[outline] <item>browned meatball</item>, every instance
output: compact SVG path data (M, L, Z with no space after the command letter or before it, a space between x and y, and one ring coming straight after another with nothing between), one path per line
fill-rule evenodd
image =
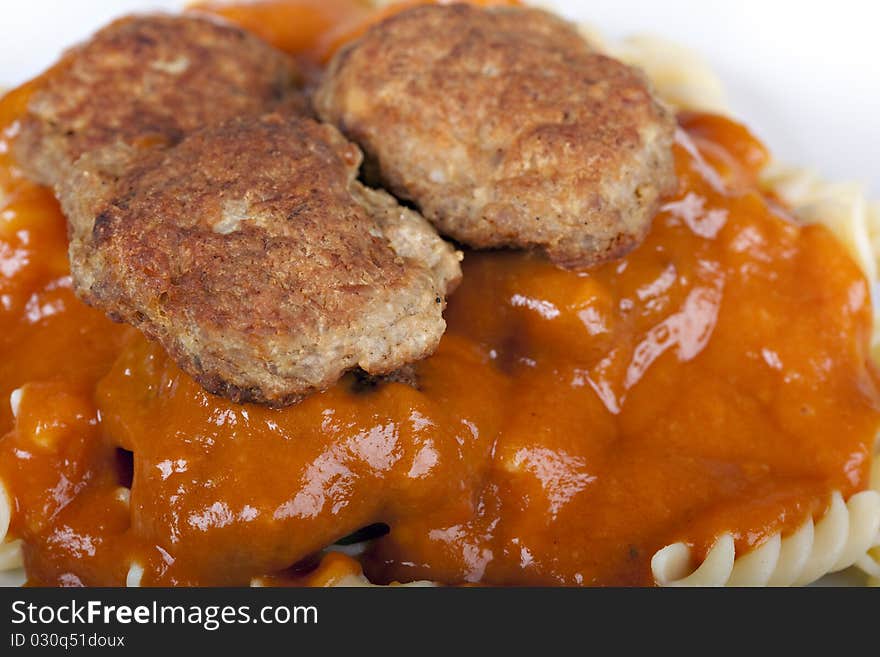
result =
M479 8L463 5L410 8L378 24L335 56L313 101L318 114L361 145L387 187L401 198L412 200L441 231L474 247L539 247L564 266L585 266L620 256L641 241L663 195L675 185L671 146L674 134L674 118L653 96L641 72L593 51L570 24L541 10L521 8Z
M358 367L372 374L387 373L434 351L446 326L442 317L446 294L461 276L457 254L420 215L398 205L387 193L367 189L355 180L362 154L334 128L308 119L274 113L233 119L193 133L176 146L141 157L113 183L94 173L93 159L108 156L102 151L84 155L57 190L71 226L71 263L75 289L83 299L118 320L129 322L160 342L183 369L211 391L234 400L284 405L330 385L347 370Z
M83 153L107 146L123 144L131 148L107 151L124 158L139 147L174 144L192 129L244 113L261 113L279 101L290 102L293 109L303 111L305 104L296 91L299 75L290 57L237 27L207 17L158 15L129 16L109 24L85 43L70 50L48 74L44 83L31 99L17 144L18 156L32 177L45 184L56 185ZM114 172L125 163L106 160L103 164Z

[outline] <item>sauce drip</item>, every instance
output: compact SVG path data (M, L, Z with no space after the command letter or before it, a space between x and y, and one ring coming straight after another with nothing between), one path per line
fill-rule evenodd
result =
M799 226L757 189L756 174L767 158L763 148L740 124L712 115L682 114L675 152L680 190L662 208L646 241L628 256L591 271L566 272L527 252L467 252L463 280L447 308L448 330L437 353L417 365L418 386L347 379L287 410L236 404L208 394L135 330L114 323L74 298L66 260L65 222L50 192L21 179L7 153L28 89L23 87L0 101L0 178L5 191L0 219L0 400L17 389L17 417L5 402L0 408L0 478L14 502L10 536L24 538L27 575L33 585L121 585L133 563L143 568L142 584L241 584L267 574L271 583L320 584L363 570L377 583L429 579L449 583L650 585L650 557L662 546L683 539L703 554L721 532L730 531L741 551L822 514L834 489L848 495L865 488L880 406L869 354L871 311L868 286L856 265L822 225ZM248 25L287 26L275 42L313 55L348 15L351 3L286 2L239 6L224 13ZM335 541L376 522L391 528L356 562L340 555L313 556Z

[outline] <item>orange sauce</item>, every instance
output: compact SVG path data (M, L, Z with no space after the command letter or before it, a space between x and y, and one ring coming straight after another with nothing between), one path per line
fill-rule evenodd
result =
M369 0L256 0L241 2L228 2L224 0L207 0L193 3L189 8L194 11L211 13L222 17L258 35L281 50L322 63L327 62L339 47L363 34L371 25L408 8L429 4L451 4L457 0L404 0L379 8L372 7ZM470 0L470 4L482 6L516 6L522 4L517 0Z
M647 240L627 257L588 272L564 271L531 254L514 252L466 252L463 283L449 301L448 330L437 353L417 365L419 390L396 382L368 387L352 378L285 410L235 404L211 395L180 371L158 346L80 303L72 293L66 257L65 221L49 191L23 181L6 154L27 93L25 88L0 101L0 179L5 190L0 221L0 435L0 477L14 502L10 536L23 538L30 584L121 585L133 561L144 567L143 584L242 584L265 574L269 583L323 584L364 569L374 582L431 579L450 584L651 584L650 556L668 543L683 539L703 554L721 532L732 532L740 551L823 513L833 489L848 495L865 488L880 405L868 353L872 319L868 286L856 265L824 227L797 225L757 190L756 177L767 152L742 126L717 116L682 114L675 152L680 188L657 216ZM300 1L239 6L229 15L251 27L266 24L290 50L310 49L340 26L335 3ZM341 555L314 557L329 544L374 522L391 528L357 562ZM4 400L21 387L17 418Z
M329 50L336 35L343 31L352 30L365 23L376 13L366 0L300 0L296 2L281 0L258 0L254 2L237 3L210 1L191 4L191 10L218 15L256 34L276 47L290 53L297 54L306 53L319 60L323 60L333 54Z

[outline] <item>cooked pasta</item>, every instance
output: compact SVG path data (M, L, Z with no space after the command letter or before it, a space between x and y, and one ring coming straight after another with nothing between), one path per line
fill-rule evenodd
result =
M876 545L880 521L880 493L870 490L854 494L845 504L839 492L833 495L829 508L817 524L810 518L796 531L785 537L775 534L754 549L741 556L736 554L733 537L729 534L721 535L710 549L702 563L694 565L690 548L682 542L669 545L657 552L652 559L652 571L658 584L664 586L782 586L810 584L823 576L849 567L860 562L871 547Z
M856 565L862 570L869 575L869 584L873 586L880 586L880 531L878 534L872 547L856 561ZM876 458L872 468L871 479L871 486L876 490L880 490L880 458Z
M142 577L144 573L144 567L137 562L133 562L128 569L126 577L126 587L140 587Z
M319 587L347 587L351 588L378 587L384 586L372 583L363 573L362 569L348 557L352 552L350 548L355 547L357 551L361 551L363 544L356 544L352 546L334 546L328 549L317 568L309 574L305 585ZM410 587L414 588L437 586L433 582L422 580L403 583L393 582L388 586L399 587ZM250 587L261 587L273 585L270 577L258 577L251 579Z
M12 504L7 489L0 479L0 571L11 570L22 566L21 540L8 540L7 536L11 520ZM13 416L16 416L21 394L19 389L12 393L10 400Z
M834 493L826 514L816 523L810 518L796 531L787 536L773 535L752 551L739 555L735 553L733 537L726 533L718 538L701 563L694 564L690 547L684 543L669 544L654 555L651 566L656 582L665 586L779 586L808 584L827 574L855 565L870 575L875 584L880 576L880 464L875 455L870 490L853 495L845 504L840 493ZM864 272L874 296L875 318L872 344L875 359L880 362L880 306L876 297L880 256L880 203L868 202L861 186L850 183L827 183L808 170L773 162L763 172L762 183L769 192L777 195L789 206L799 221L823 224L835 234ZM662 98L677 108L728 113L721 82L696 54L681 46L656 37L636 37L608 46L610 52L645 71ZM593 35L593 30L585 29L586 35Z
M669 103L677 107L729 115L724 86L707 64L687 48L668 40L652 35L635 35L611 46L612 54L624 61L637 66L645 72L663 98Z
M9 570L21 567L22 563L21 546L21 540L7 540L7 535L11 517L11 503L6 488L0 480L0 570Z

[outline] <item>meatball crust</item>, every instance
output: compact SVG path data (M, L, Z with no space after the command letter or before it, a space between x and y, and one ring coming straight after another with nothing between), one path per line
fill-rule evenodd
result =
M362 153L334 128L307 118L272 113L238 118L191 133L176 146L139 158L114 182L95 174L94 158L107 157L101 150L83 156L58 191L71 228L70 258L75 290L82 299L159 341L179 365L210 391L232 399L283 406L334 383L345 371L358 367L371 374L387 374L434 351L444 331L445 296L460 278L459 256L419 214L401 206L387 193L364 188L356 179Z
M245 113L262 113L278 102L290 103L294 110L305 111L308 105L297 91L300 76L291 58L256 37L232 25L208 17L153 14L124 17L101 29L88 41L72 49L47 74L31 98L17 143L17 156L30 176L46 185L56 185L82 154L116 144L129 147L111 151L123 158L142 148L172 145L193 129ZM112 173L125 167L125 162L104 161Z
M642 73L593 50L572 25L544 11L527 8L480 8L464 5L413 7L382 21L335 55L312 102L319 116L361 145L383 184L399 197L411 201L445 234L476 248L511 246L543 249L555 262L572 267L588 266L623 255L642 240L663 195L674 190L675 180L671 148L675 129L674 117L654 97Z

